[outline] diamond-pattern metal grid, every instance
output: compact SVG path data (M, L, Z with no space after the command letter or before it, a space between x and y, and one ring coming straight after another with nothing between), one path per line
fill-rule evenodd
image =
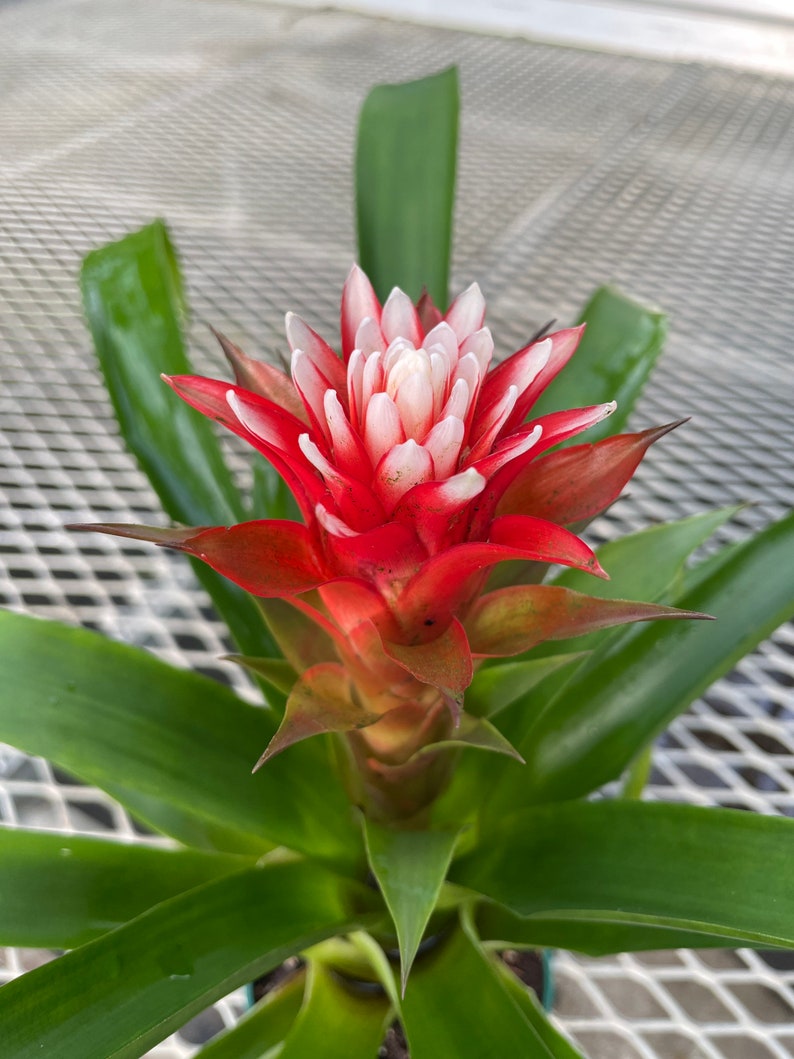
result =
M253 353L281 350L282 311L295 307L327 334L335 331L338 289L353 254L350 163L356 113L366 89L376 81L417 76L455 60L461 66L464 93L456 256L458 285L477 277L489 297L490 321L502 352L509 352L551 314L568 320L595 283L609 279L668 308L674 318L669 348L635 419L639 425L691 414L694 420L651 452L626 498L592 528L597 539L726 503L752 502L718 538L736 540L790 508L794 492L789 344L792 322L788 261L794 247L794 85L788 81L698 65L676 65L409 26L332 12L310 13L230 0L165 0L156 6L93 0L35 0L0 7L0 378L2 521L0 525L0 593L7 606L92 627L248 689L219 656L225 649L224 633L185 565L161 552L130 542L63 532L67 520L156 520L157 501L119 442L80 316L76 277L81 254L160 213L168 218L180 249L195 315L190 341L200 369L223 370L204 323L210 320ZM794 1056L794 960L744 951L631 955L597 961L558 955L557 1015L593 1059L759 1059ZM794 634L785 628L674 724L656 747L651 796L794 814ZM76 784L49 764L7 748L0 755L0 822L142 840L128 816L103 793ZM155 1050L158 1057L183 1057L242 1010L238 992ZM0 982L48 957L40 952L0 949ZM231 458L244 481L248 458L230 441Z

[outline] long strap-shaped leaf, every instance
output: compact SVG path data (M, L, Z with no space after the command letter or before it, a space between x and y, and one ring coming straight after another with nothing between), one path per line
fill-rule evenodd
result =
M504 906L486 902L479 910L477 918L478 932L489 949L529 948L534 949L548 948L570 950L597 957L616 953L684 948L706 948L725 947L731 943L726 936L633 920L629 915L617 919L614 913L589 913L580 920L568 913L548 914L537 913L524 918L508 911Z
M126 922L164 900L220 876L238 871L251 863L247 858L218 854L162 849L73 836L2 828L0 834L0 945L72 949Z
M454 67L430 77L398 85L379 85L368 94L359 121L356 161L356 196L360 263L383 300L394 286L399 286L416 301L425 287L441 309L446 307L452 233L459 98L457 71Z
M67 1059L132 1059L142 1054L209 1003L280 964L288 956L350 926L353 920L339 879L306 863L294 863L249 870L211 883L158 905L132 922L4 986L0 993L0 1035L4 1054L19 1059L37 1059L44 1055Z
M306 980L305 969L301 969L294 976L268 994L231 1029L222 1033L200 1051L200 1059L261 1059L271 1049L281 1044L288 1033L302 1005Z
M190 367L184 345L181 323L185 308L177 260L163 223L159 221L89 254L82 265L81 282L85 310L107 386L125 442L149 478L170 518L187 525L212 525L242 522L247 516L237 492L210 422L179 400L160 379L160 374L190 374ZM274 655L274 644L252 598L203 564L195 562L194 569L245 654Z
M585 667L560 691L518 746L528 765L520 776L514 768L499 791L496 804L504 809L534 802L577 797L620 775L634 755L700 694L794 613L794 515L790 515L731 553L729 561L675 604L715 615L718 621L657 623L593 664Z
M200 1059L260 1059L284 1041L302 1005L306 982L306 973L303 967L292 977L269 993L241 1018L233 1028L220 1034L199 1052Z
M457 1059L489 1059L513 1057L524 1059L575 1059L577 1053L566 1044L567 1050L555 1050L552 1037L544 1038L511 995L489 957L461 930L456 930L451 937L444 940L436 953L426 955L411 975L402 1007L403 1021L412 1059L436 1059L453 1056Z
M550 916L580 924L585 936L587 920L674 928L722 936L729 941L794 947L794 821L730 810L655 803L601 801L565 803L516 813L490 832L475 853L453 865L449 878L481 893L523 916Z
M49 758L71 773L124 799L127 791L133 792L130 808L164 831L176 824L175 837L188 840L191 823L219 848L232 852L261 852L273 842L332 860L352 862L362 846L322 743L316 742L292 748L253 777L250 769L274 732L275 724L268 712L246 704L216 682L174 668L137 649L118 644L90 632L5 612L0 614L0 740ZM295 783L295 775L312 775L313 783Z

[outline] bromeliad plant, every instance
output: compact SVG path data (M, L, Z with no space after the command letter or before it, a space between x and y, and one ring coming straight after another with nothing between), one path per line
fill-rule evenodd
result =
M496 953L503 948L565 947L592 954L691 945L794 946L793 821L638 800L652 738L713 681L794 612L793 518L691 567L685 561L732 513L724 510L645 530L593 552L578 533L617 498L650 445L676 425L619 434L661 347L665 320L607 288L596 293L579 326L541 335L497 365L482 296L473 284L446 309L457 110L457 78L449 71L423 82L375 89L362 111L357 166L360 256L342 293L341 356L297 316L287 315L291 377L219 338L236 376L233 383L191 375L182 343L183 298L176 260L160 223L88 256L82 277L86 309L122 431L178 527L94 526L188 553L264 693L266 707L252 707L218 684L86 632L5 613L0 621L0 736L107 790L150 828L177 841L174 850L16 831L0 831L0 943L74 950L0 990L3 1054L88 1059L139 1055L214 999L301 954L303 963L201 1056L374 1059L392 1021L400 1020L413 1059L577 1056ZM263 455L248 503L234 489L212 427L215 418ZM587 796L623 776L624 788L594 802ZM154 378L163 369L182 403Z

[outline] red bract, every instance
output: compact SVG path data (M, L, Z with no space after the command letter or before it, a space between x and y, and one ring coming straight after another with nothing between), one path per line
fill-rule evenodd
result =
M369 729L357 743L380 769L403 768L421 746L449 735L473 672L472 645L477 656L515 654L545 639L572 636L611 624L680 615L669 608L586 597L557 587L534 585L487 592L489 569L506 559L561 564L605 576L592 550L566 526L591 517L616 499L650 443L669 428L608 439L598 444L543 453L609 416L613 403L531 417L533 403L573 356L584 328L565 329L535 341L492 369L493 340L484 323L485 303L476 283L459 296L444 317L425 297L417 307L396 288L382 307L364 273L354 266L344 287L341 313L342 357L296 315L286 316L292 377L249 358L221 337L238 383L189 376L166 379L182 399L243 437L276 467L294 495L305 523L265 520L224 528L154 530L147 527L99 527L189 552L258 597L282 597L325 632L307 670L304 630L299 673L281 730L264 757L315 731ZM290 659L290 635L281 638Z

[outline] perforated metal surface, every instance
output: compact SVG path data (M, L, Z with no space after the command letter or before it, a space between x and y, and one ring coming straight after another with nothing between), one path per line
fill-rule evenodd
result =
M239 682L217 657L225 648L222 631L184 564L152 548L63 532L68 520L156 521L158 503L120 444L80 315L76 275L81 254L159 214L167 217L181 252L195 318L190 341L200 369L224 371L204 323L209 320L254 354L279 350L283 310L297 309L325 334L334 334L339 288L353 255L350 160L357 106L375 81L420 75L455 60L461 65L464 99L455 269L457 286L477 277L489 297L489 321L504 354L552 315L569 320L595 284L610 279L672 312L669 349L635 420L638 426L691 414L694 421L653 450L626 498L592 528L599 538L739 500L753 502L720 537L735 540L787 510L793 500L790 265L794 244L794 83L721 69L658 63L387 23L331 12L303 13L247 3L164 0L155 5L92 0L0 4L0 434L3 505L0 515L0 594L10 607L94 627L167 658ZM794 961L743 952L558 959L558 1016L594 1059L759 1059L794 1056ZM794 815L794 634L785 629L671 727L656 749L651 796ZM139 838L126 815L103 794L76 785L46 764L8 749L0 752L0 822ZM238 993L156 1051L158 1056L187 1056L208 1033L231 1022L243 1003ZM43 956L0 950L0 980L8 979Z

